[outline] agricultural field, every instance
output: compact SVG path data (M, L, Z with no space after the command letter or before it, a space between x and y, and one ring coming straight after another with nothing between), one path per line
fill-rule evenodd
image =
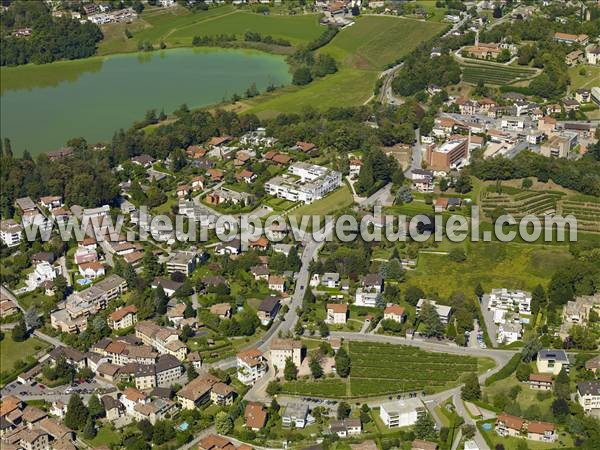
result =
M497 208L502 208L507 214L511 214L517 220L529 214L541 216L548 213L555 213L557 208L557 204L561 197L566 194L556 191L532 191L503 187L501 193L494 192L495 186L488 186L488 189L482 192L480 202L482 211L488 215Z
M393 63L407 54L420 43L432 37L445 28L443 24L432 22L425 22L396 17L383 17L365 16L356 21L354 25L343 30L327 45L318 51L334 57L340 65L337 73L315 81L301 88L289 86L279 90L270 95L264 95L256 99L242 102L242 109L257 114L261 117L271 117L281 112L298 112L308 105L321 109L337 106L351 106L363 104L370 99L380 70Z
M509 66L492 62L463 59L460 63L462 70L462 80L468 83L476 84L482 79L486 84L499 85L504 85L531 78L537 74L537 70L529 68L514 66Z
M318 37L324 30L319 26L317 15L279 16L274 15L268 16L238 10L228 5L192 13L184 8L152 9L141 14L140 19L132 24L110 24L102 27L105 38L100 44L98 54L103 55L133 51L137 51L138 43L144 41L151 42L156 48L162 40L170 47L191 46L193 36L212 36L220 34L236 34L241 38L247 30L288 40L293 44L305 43ZM125 35L125 28L133 35L129 40Z
M517 221L526 215L531 214L541 217L545 214L554 213L565 216L570 214L576 217L578 225L578 231L591 232L600 232L600 200L592 196L588 196L555 190L525 190L512 187L502 187L502 193L494 192L495 186L489 186L481 192L480 204L484 214L488 215L497 208L502 208L506 213L511 214Z
M340 60L346 65L361 69L382 70L387 66L410 52L420 44L443 30L445 26L442 24L395 17L386 17L366 16L361 18L352 26L341 31L330 44L321 50L324 53L328 53Z
M444 390L459 384L463 375L470 372L480 372L494 366L491 361L477 358L424 351L414 347L379 343L350 341L349 352L352 363L351 375L347 380L331 379L310 383L299 381L283 384L283 392L294 395L310 395L319 397L360 398L379 396L404 392L422 391L433 392Z

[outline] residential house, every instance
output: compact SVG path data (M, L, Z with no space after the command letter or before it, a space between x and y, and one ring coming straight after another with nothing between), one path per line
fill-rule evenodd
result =
M326 314L325 323L330 324L346 324L348 317L348 304L339 304L335 303L333 304L327 304L326 310Z
M434 442L427 441L418 439L414 439L416 440L413 440L411 446L411 450L438 450L438 444ZM465 450L469 450L466 447L465 448Z
M308 407L306 403L289 403L283 408L283 412L281 414L282 422L282 426L287 429L293 425L297 428L301 429L305 427L307 423L308 413Z
M210 397L211 401L216 404L222 406L228 406L232 404L236 394L236 391L230 386L222 382L218 382L212 386Z
M178 332L174 329L160 326L150 321L144 321L135 323L135 335L142 340L144 344L148 345L154 348L161 354L169 354L176 357L180 361L185 361L188 350L187 346L179 340Z
M434 176L432 171L421 169L414 169L412 172L412 189L416 190L420 192L427 193L433 192L434 188L433 180Z
M210 393L213 386L220 382L219 379L209 374L205 374L194 379L179 390L176 395L178 400L182 406L183 409L196 409L196 407L210 400Z
M254 277L255 281L262 280L267 281L269 278L269 270L267 266L263 265L258 265L250 267L250 272Z
M108 317L108 325L111 329L116 330L124 329L133 326L137 321L137 307L134 305L128 305L117 310L111 313Z
M531 389L542 390L552 390L553 384L553 380L551 375L545 374L530 374L529 379L527 383Z
M589 36L585 34L581 34L577 35L559 32L554 33L554 40L560 43L586 45L589 40Z
M296 367L300 367L302 360L302 342L289 339L275 339L271 342L270 355L270 361L272 365L280 370L283 370L286 361L289 357L296 366Z
M398 305L392 304L388 304L384 310L384 317L383 315L384 320L392 320L399 323L403 323L406 319L407 316L404 308L403 308Z
M300 201L308 204L327 195L330 192L338 188L341 184L341 173L324 167L301 162L289 166L287 175L274 177L265 184L265 190L268 194L292 201Z
M577 400L582 407L586 414L590 414L596 416L600 415L600 381L596 380L591 380L589 381L582 381L577 383Z
M540 373L558 375L564 367L568 372L570 367L570 363L565 351L560 349L543 349L538 352L536 362L537 371Z
M217 303L219 304L212 305L210 308L210 313L220 317L218 318L222 320L230 318L232 313L232 309L230 304L228 303Z
M0 239L2 243L8 247L14 247L20 244L22 237L23 227L12 219L8 219L0 221Z
M420 416L426 413L426 409L420 399L416 398L409 398L407 399L399 400L390 402L382 403L380 407L380 417L385 426L392 428L410 426L415 424Z
M246 385L253 385L257 380L265 375L268 367L266 358L260 350L254 348L243 351L237 354L236 358L237 368L237 376L240 381L241 382Z
M244 414L246 428L247 428L253 431L259 431L264 428L267 420L267 412L263 405L259 403L253 402L247 402Z
M159 285L162 287L167 297L172 297L175 293L183 284L179 282L173 281L167 278L162 277L158 277L153 280L151 287L153 289L157 289Z
M331 421L330 426L330 430L332 434L336 434L338 437L343 438L358 435L362 432L362 424L360 418L346 418L348 419Z
M284 293L285 289L285 278L280 276L274 275L270 275L268 279L268 285L269 289L275 291Z
M322 275L320 284L328 288L338 288L340 285L340 277L339 273L335 272L333 272L335 273L327 272Z
M599 355L590 359L585 362L585 366L586 370L590 370L594 373L598 373L597 372L600 367L600 355Z
M104 264L98 261L92 261L84 263L78 265L79 273L82 277L90 279L95 279L104 276L106 273L105 269Z
M264 299L261 303L258 308L257 315L262 325L267 326L271 321L275 319L280 308L280 299L275 296L269 296Z
M197 260L197 256L196 252L188 251L178 251L170 256L170 257L166 264L167 271L170 275L175 272L179 272L184 274L188 276L192 273L196 266Z
M443 324L448 324L451 313L451 307L444 305L438 305L436 301L424 299L419 299L417 304L416 311L417 315L419 315L424 304L429 302L436 310L440 319Z

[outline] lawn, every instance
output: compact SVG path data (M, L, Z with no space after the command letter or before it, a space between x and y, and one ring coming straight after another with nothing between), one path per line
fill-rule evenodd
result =
M436 5L437 2L432 0L422 0L416 2L416 5L426 10L430 16L427 20L435 22L442 22L447 12L447 8L438 8Z
M353 202L353 198L349 188L345 184L342 187L325 197L310 204L301 206L293 211L293 215L299 218L305 215L317 215L324 216L344 208L352 204Z
M11 332L9 331L4 333L4 337L0 343L0 371L4 372L8 372L12 370L16 362L20 360L26 360L33 357L41 350L50 347L47 343L35 337L32 337L23 342L16 342L12 339Z
M571 81L570 90L573 91L580 88L590 88L596 86L600 84L600 66L583 65L579 65L569 68L568 70ZM585 75L580 74L580 71L583 67L586 71Z
M492 366L490 361L471 357L424 351L410 346L351 341L349 345L349 351L352 362L352 369L349 379L331 378L316 382L299 381L283 384L283 392L294 395L308 395L326 397L364 398L405 392L418 391L436 392L447 389L460 383L463 375L469 372L483 372Z
M418 286L428 294L436 293L442 297L447 297L458 290L470 295L478 282L487 290L499 287L532 290L539 284L546 285L557 267L565 266L572 259L567 246L528 245L512 243L478 242L472 243L453 243L453 247L466 249L467 259L461 263L452 262L447 255L424 253L419 254L417 270L407 272L407 284Z
M116 430L110 425L106 425L99 428L96 436L88 442L92 445L92 448L95 448L103 446L107 446L111 447L113 445L117 446L121 444L122 441L120 432Z

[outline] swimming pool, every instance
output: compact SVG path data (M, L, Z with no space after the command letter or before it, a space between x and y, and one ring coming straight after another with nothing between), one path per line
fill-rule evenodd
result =
M189 424L187 422L183 422L178 426L179 430L184 431L185 431L189 428Z
M91 284L92 281L90 279L86 278L81 278L77 280L76 283L81 286L86 286L90 284Z
M490 423L484 423L482 426L483 429L487 431L490 431L493 427L494 426Z

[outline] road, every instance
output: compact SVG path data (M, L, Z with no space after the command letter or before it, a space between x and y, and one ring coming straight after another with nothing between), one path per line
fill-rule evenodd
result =
M392 183L389 183L377 191L367 198L362 199L359 203L360 206L365 207L369 207L377 205L384 206L389 206L393 204L393 197L391 191Z
M420 135L420 130L418 127L415 131L415 141L412 147L411 162L410 166L404 173L405 177L412 180L412 174L413 170L422 168L423 154Z
M256 342L252 344L252 347L256 347L264 352L268 351L272 340L280 334L284 335L292 331L298 319L297 308L301 308L306 288L309 284L309 268L310 264L316 257L324 241L319 242L313 239L311 234L307 233L304 237L302 241L304 247L301 258L301 266L296 276L295 290L291 297L289 305L289 309L285 316L276 320L265 334ZM206 366L208 368L219 368L224 369L235 367L236 363L236 357L231 357ZM328 223L325 227L318 232L327 237L333 231L334 223Z

